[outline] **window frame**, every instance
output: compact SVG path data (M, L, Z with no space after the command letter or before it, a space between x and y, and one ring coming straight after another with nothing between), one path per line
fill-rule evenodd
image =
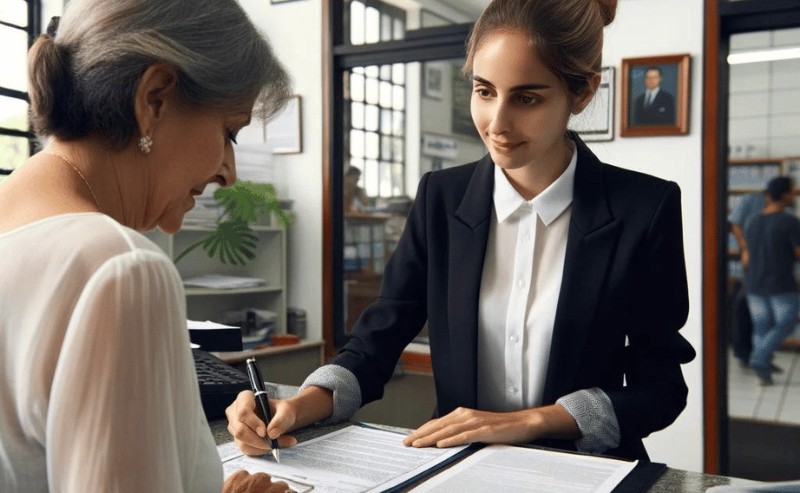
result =
M41 32L41 0L19 0L27 3L27 26L22 26L0 19L0 28L8 28L22 30L27 34L28 40L28 50ZM0 126L0 135L6 136L28 138L29 156L35 152L35 135L29 125L28 131L24 131ZM0 96L2 96L25 101L29 105L30 103L28 93L26 92L0 86ZM0 175L8 175L14 170L2 167L6 163L0 163Z
M460 58L466 57L466 41L473 23L459 24L406 31L404 40L352 45L346 42L345 0L324 0L323 5L323 250L323 334L326 358L331 358L348 340L345 330L344 261L344 223L343 200L345 106L343 72L356 67Z

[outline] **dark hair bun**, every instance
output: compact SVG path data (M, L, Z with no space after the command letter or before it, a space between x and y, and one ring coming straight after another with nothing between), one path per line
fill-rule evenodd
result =
M608 26L615 18L617 8L618 0L595 0L599 6L604 20L604 25Z
M70 102L73 98L68 56L55 42L51 35L40 35L29 50L28 59L29 93L31 105L30 114L31 124L36 134L58 134L67 138L75 136L74 122L81 120L81 115L75 113L78 109L70 107Z

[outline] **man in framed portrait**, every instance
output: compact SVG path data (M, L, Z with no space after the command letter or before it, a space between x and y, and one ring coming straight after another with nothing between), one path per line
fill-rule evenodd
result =
M675 125L675 99L673 95L661 87L662 79L662 70L657 66L648 66L644 74L645 92L637 97L634 103L633 111L634 125Z

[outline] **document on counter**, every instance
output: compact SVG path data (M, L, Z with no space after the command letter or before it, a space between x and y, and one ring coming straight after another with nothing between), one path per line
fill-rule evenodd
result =
M417 478L421 475L436 470L463 454L467 446L442 449L432 448L413 448L402 445L403 434L371 427L353 425L281 450L281 463L276 463L270 456L252 457L243 455L233 443L217 446L226 478L238 470L245 470L251 473L266 472L276 480L285 480L294 491L302 493L312 490L316 493L383 492L389 491Z
M491 445L480 450L413 489L413 493L431 492L442 493L458 493L492 491L506 491L538 493L609 493L633 470L637 463L599 457L545 450L503 445Z

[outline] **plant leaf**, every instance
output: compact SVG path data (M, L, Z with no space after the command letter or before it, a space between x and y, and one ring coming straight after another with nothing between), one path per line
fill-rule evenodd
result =
M208 256L213 258L217 253L220 261L227 264L242 265L254 258L258 237L245 221L237 220L227 220L218 224L217 228L204 239L202 246Z

